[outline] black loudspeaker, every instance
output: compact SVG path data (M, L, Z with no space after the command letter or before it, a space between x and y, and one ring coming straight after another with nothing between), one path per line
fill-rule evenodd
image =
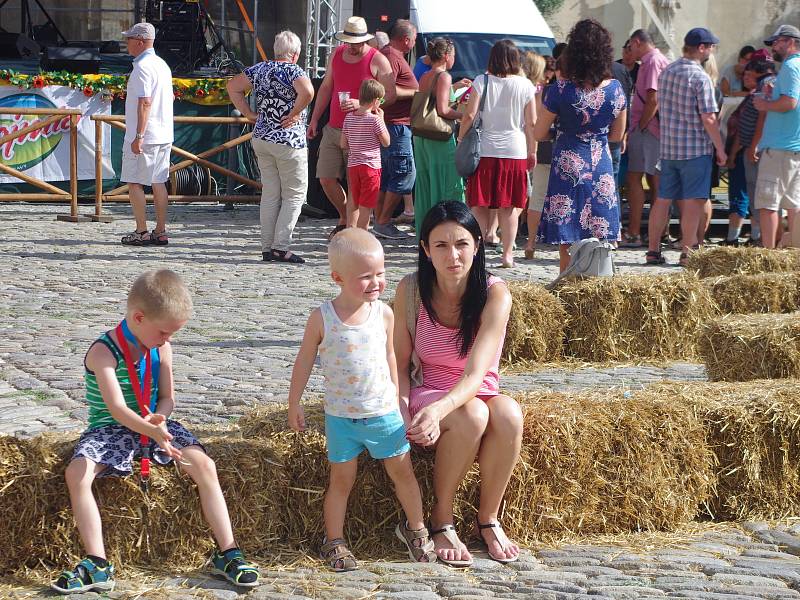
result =
M81 47L67 47L49 46L44 49L44 54L41 61L41 69L49 71L56 71L63 70L75 73L90 74L99 73L101 59L99 50L96 46L91 48Z
M41 51L40 46L30 38L23 34L16 33L0 32L0 58L35 58Z

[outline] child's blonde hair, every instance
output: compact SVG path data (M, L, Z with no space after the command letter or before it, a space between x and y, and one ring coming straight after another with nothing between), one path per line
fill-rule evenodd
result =
M373 79L365 79L362 83L359 89L359 104L363 106L367 106L376 100L385 97L385 88L381 83Z
M342 272L353 257L359 257L383 254L383 247L374 235L364 229L351 227L336 234L328 245L328 256L331 272Z
M128 295L127 302L128 310L138 309L151 319L163 319L188 320L192 313L193 305L190 293L184 282L178 274L168 269L146 271L135 280Z

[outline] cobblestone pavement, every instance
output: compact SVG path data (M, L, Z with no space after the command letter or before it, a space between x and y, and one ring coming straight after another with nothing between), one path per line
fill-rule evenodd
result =
M81 361L88 346L102 331L112 328L123 313L125 294L134 277L148 268L169 267L181 273L193 291L197 314L175 338L177 417L189 423L218 423L234 420L253 404L285 400L293 361L309 311L336 292L325 262L325 238L333 222L309 220L298 225L296 251L309 261L301 266L261 262L257 206L245 206L229 212L215 206L171 207L170 245L165 248L132 248L120 246L118 239L132 228L128 207L112 206L109 212L121 218L110 224L56 222L55 215L67 213L65 206L0 205L0 433L27 436L45 431L78 429L85 423ZM399 563L366 563L358 572L337 576L319 568L265 572L265 584L246 597L255 599L316 598L389 598L423 600L446 597L464 600L483 597L549 599L572 598L655 598L667 596L703 599L800 598L800 527L754 524L748 529L731 525L697 533L675 545L665 541L645 550L629 551L625 546L588 544L526 551L521 561L505 567L484 558L468 571L456 571L440 565L423 567ZM604 386L632 389L663 379L704 380L703 367L685 362L656 366L561 366L504 375L504 389L577 389ZM125 579L110 597L235 598L238 594L225 583L197 575L184 579ZM520 258L514 269L499 271L499 255L491 254L490 267L506 279L552 280L557 271L557 252L542 248L532 263ZM385 243L390 291L413 266L417 254L412 237L407 241ZM622 272L670 272L676 267L643 267L643 251L619 251L616 258ZM34 597L41 589L23 585L0 589L0 597ZM321 392L322 377L314 373L308 391ZM677 253L667 252L668 260L676 263Z

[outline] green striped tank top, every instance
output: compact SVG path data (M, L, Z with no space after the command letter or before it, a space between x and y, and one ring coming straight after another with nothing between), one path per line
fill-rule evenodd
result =
M88 410L89 430L112 424L119 424L112 416L102 397L95 374L86 367L84 358L86 395ZM126 364L121 350L107 332L94 343L102 343L110 350L117 362L115 373L123 394L126 405L135 413L140 414L140 410L135 396ZM151 385L152 390L151 403L151 409L158 396L158 381L153 381ZM139 369L139 361L135 367ZM145 359L141 356L140 361Z

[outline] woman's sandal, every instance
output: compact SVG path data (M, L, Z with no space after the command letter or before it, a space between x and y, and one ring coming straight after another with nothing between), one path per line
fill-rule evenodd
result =
M434 544L429 534L428 529L424 527L417 530L412 530L408 528L407 521L403 521L396 526L395 533L399 540L405 544L408 551L409 556L412 561L424 563L435 563L437 559Z
M535 250L534 248L528 248L526 247L524 251L524 256L526 260L534 260Z
M505 564L517 561L519 557L518 555L511 558L494 556L489 549L489 546L483 537L482 531L486 529L496 528L499 531L492 530L496 540L505 551L506 545L503 540L510 542L499 522L491 522L486 524L482 524L476 520L476 532L477 536L486 547L490 558L498 563Z
M289 250L285 251L274 249L271 250L272 256L272 260L276 262L282 262L294 264L301 264L305 263L305 260L299 256L288 251Z
M660 251L648 251L646 254L646 265L662 265L666 263L666 259L665 259Z
M323 537L323 543L320 549L320 558L328 563L329 567L335 572L344 572L354 570L358 568L357 562L353 554L347 547L345 542L342 538L338 538L328 541Z
M429 528L431 538L435 535L442 534L454 550L463 545L456 533L455 527L451 524L444 524L438 529ZM472 566L473 562L472 558L465 560L447 560L443 558L437 552L437 556L440 561L446 565L458 568L464 568Z

